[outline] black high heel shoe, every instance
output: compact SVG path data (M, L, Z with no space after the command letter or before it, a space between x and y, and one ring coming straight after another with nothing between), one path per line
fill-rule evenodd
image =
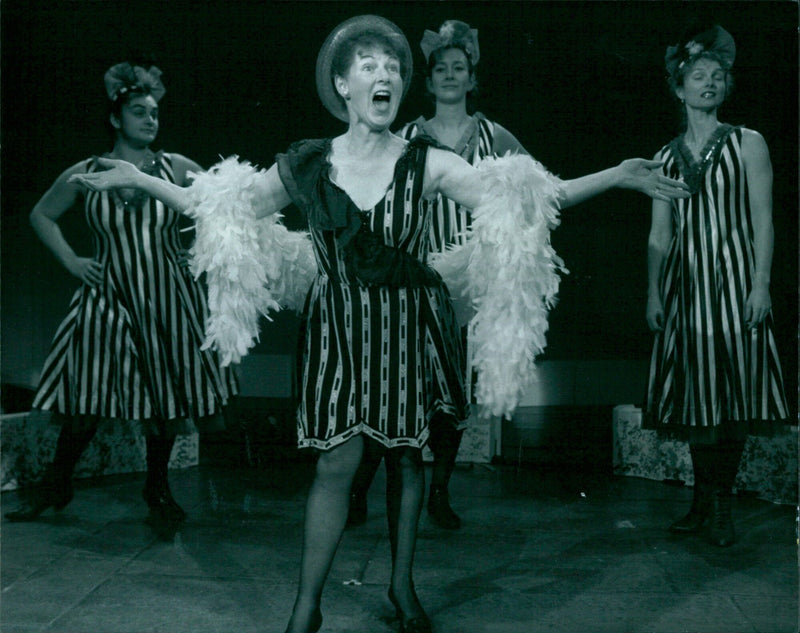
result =
M426 614L412 618L407 619L396 597L391 586L388 592L388 597L390 601L395 608L396 612L396 616L400 623L399 633L432 633L432 623Z
M13 522L29 522L34 521L46 510L51 507L57 512L61 511L70 503L74 495L71 483L67 483L61 486L50 484L45 484L41 486L32 493L31 498L15 509L5 514L7 520Z

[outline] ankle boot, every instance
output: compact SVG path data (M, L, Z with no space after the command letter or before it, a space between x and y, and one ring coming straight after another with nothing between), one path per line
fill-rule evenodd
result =
M158 521L172 523L185 521L187 514L173 498L168 482L168 463L175 437L153 436L146 437L147 449L147 465L148 469L146 483L142 495L150 511L148 521Z
M437 525L445 529L455 530L460 528L461 521L458 515L454 512L449 503L449 497L447 488L445 486L431 485L429 493L428 505L427 507L429 515Z
M709 530L709 539L711 543L720 547L727 547L731 545L735 542L735 535L734 526L732 518L732 501L730 489L719 488L715 488L712 497L712 507Z
M148 521L182 522L187 518L187 514L179 504L174 499L167 483L163 482L152 483L148 480L142 492L142 495L150 511Z
M707 521L711 513L711 485L707 482L701 481L696 478L694 488L694 494L691 506L689 512L683 517L672 523L669 527L669 531L673 533L695 533L700 532Z
M51 507L56 511L62 511L73 498L73 491L70 477L59 477L51 465L41 482L32 492L30 498L11 511L5 514L6 519L12 522L26 522L35 521L41 513Z
M19 522L36 520L40 514L50 507L57 511L63 510L73 498L72 475L76 464L94 436L97 428L98 418L91 416L70 417L56 414L63 419L57 442L53 461L46 469L41 481L33 491L29 499L14 510L5 515L9 521Z

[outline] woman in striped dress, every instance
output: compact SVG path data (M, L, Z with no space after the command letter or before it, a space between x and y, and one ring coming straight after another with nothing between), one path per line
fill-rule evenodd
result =
M72 177L95 191L134 186L197 218L204 244L209 223L215 223L214 257L195 251L195 261L210 259L205 270L216 269L222 242L229 243L238 270L240 250L250 248L240 235L258 231L259 221L293 203L302 211L308 223L317 270L307 297L303 355L303 390L298 419L299 446L318 449L315 477L308 494L299 587L287 633L312 632L321 629L321 593L346 523L351 485L362 456L364 437L372 438L387 448L387 510L392 557L389 599L396 608L402 633L430 633L431 624L416 595L412 575L417 526L424 490L421 450L428 437L429 420L440 413L460 422L468 415L463 379L463 350L453 304L441 277L428 266L430 208L422 202L441 194L469 208L480 207L488 183L493 182L454 153L434 146L426 137L407 142L390 131L412 74L412 57L406 38L395 25L379 16L352 17L332 30L317 58L317 90L326 108L349 127L338 137L297 142L267 170L226 179L240 172L226 161L195 182L189 191L149 176L120 161L100 160L112 170ZM651 161L636 161L605 176L643 191L662 186L673 195L681 195L680 188L656 173ZM530 198L529 182L534 169L545 171L528 159L519 184ZM244 225L229 231L227 217L233 198ZM575 184L566 195L581 195L582 183ZM557 202L548 198L546 204L551 211ZM249 302L242 295L237 310Z
M30 213L34 230L63 266L83 282L72 298L68 315L57 330L32 407L52 411L61 426L54 460L30 502L6 516L12 520L32 520L49 507L61 510L72 498L71 476L76 463L94 435L102 418L140 421L147 443L147 477L143 494L153 519L182 520L186 515L173 498L167 482L167 466L176 434L192 429L187 419L208 421L218 414L235 387L231 371L221 369L214 353L202 350L206 305L202 287L190 276L179 234L179 214L160 201L133 190L89 192L68 179L74 174L91 173L103 168L96 157L76 164L63 172ZM108 156L124 160L153 177L186 186L189 172L200 172L198 164L183 156L149 149L159 130L158 102L164 92L157 67L125 63L112 67L105 76L115 143ZM65 240L56 221L81 199L94 244L93 257L79 257Z
M421 116L404 126L398 134L408 140L421 135L433 138L474 166L487 157L503 156L508 153L528 155L527 151L514 135L499 123L489 120L480 112L469 113L468 106L477 93L476 68L480 58L478 31L461 20L446 20L437 32L426 30L420 44L427 63L425 70L426 89L435 103L435 115L428 120ZM428 514L437 525L446 529L459 529L461 521L450 505L448 488L464 429L458 421L444 415L431 419L429 444L433 455L433 466L427 506ZM431 253L443 253L451 247L466 244L471 228L471 210L439 194L425 203L431 216L429 244ZM366 494L380 461L382 452L378 446L368 442L364 460L355 478L351 499L350 526L366 521ZM623 186L611 177L619 167L565 182L560 208L567 208L616 186ZM465 373L469 393L473 374L472 366L466 366Z
M419 118L403 126L398 135L407 140L423 135L434 139L440 144L449 148L473 165L486 156L500 156L507 152L526 153L523 147L511 133L499 124L489 120L481 113L468 114L467 102L477 88L475 68L479 58L477 32L462 21L447 20L438 33L426 31L421 46L426 59L426 88L436 104L436 113L431 119ZM450 505L448 488L464 429L462 424L448 415L438 415L431 420L429 445L433 455L433 466L427 506L428 514L437 525L446 529L459 529L462 522ZM449 246L465 244L470 228L470 211L447 198L439 196L425 203L431 216L429 242L430 253L444 253ZM348 525L364 524L367 514L366 495L383 454L379 445L367 442L363 461L354 479ZM465 377L472 373L465 365Z
M667 51L666 62L673 92L680 101L686 124L685 132L666 145L655 157L664 161L663 174L686 180L693 196L670 203L654 200L648 251L649 286L647 312L648 325L657 332L651 362L644 426L677 433L689 440L695 479L693 503L688 514L670 526L671 532L696 533L707 525L712 544L730 546L735 539L730 496L747 433L771 428L789 417L774 334L769 287L773 248L772 201L772 172L767 145L759 132L719 122L718 109L730 92L735 46L732 37L720 26L688 36Z

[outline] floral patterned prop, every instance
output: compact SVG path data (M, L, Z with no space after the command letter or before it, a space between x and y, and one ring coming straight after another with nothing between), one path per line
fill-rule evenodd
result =
M50 414L34 411L0 416L3 440L0 446L0 487L3 491L17 489L37 482L41 477L47 464L52 461L60 427L50 423ZM76 466L74 477L81 478L115 474L146 471L146 451L144 438L136 423L117 420L103 424ZM199 438L196 432L190 435L178 435L169 464L170 468L185 468L198 465L199 456Z
M615 406L613 417L613 472L618 475L632 476L658 480L681 480L687 485L694 485L694 480L691 459L687 442L660 439L656 431L641 429L641 410L633 405ZM734 485L737 490L756 492L760 498L777 503L796 504L798 496L798 439L796 427L789 427L790 433L773 438L749 437L746 444Z

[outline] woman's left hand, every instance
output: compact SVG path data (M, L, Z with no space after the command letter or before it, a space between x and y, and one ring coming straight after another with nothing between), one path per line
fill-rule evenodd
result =
M771 310L771 299L768 286L756 283L751 291L745 305L745 317L747 328L755 328L764 320Z
M619 166L622 178L621 187L637 190L655 199L667 201L677 198L688 198L691 194L688 187L684 182L667 177L660 173L660 169L663 165L662 161L635 158L623 161Z
M71 175L69 182L82 185L93 191L103 191L111 189L136 187L138 177L141 173L133 164L122 160L98 157L96 162L107 170Z

